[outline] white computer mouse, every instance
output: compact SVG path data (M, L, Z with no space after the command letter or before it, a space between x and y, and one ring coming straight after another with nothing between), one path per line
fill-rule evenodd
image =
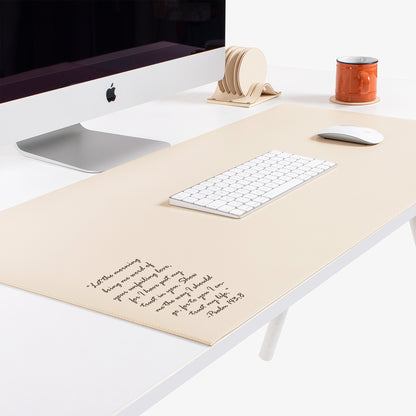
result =
M377 144L384 140L383 135L379 132L373 129L367 127L363 127L350 125L336 125L327 128L317 134L324 138L344 141L362 144L371 145Z

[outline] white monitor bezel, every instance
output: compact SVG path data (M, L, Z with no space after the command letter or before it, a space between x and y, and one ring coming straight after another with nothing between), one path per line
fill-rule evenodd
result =
M2 130L0 137L0 145L7 144L53 131L149 101L174 94L181 91L216 81L222 78L224 73L225 47L222 47L192 55L140 68L34 95L0 104L0 123ZM107 102L106 93L111 84L115 86L117 99L113 102Z

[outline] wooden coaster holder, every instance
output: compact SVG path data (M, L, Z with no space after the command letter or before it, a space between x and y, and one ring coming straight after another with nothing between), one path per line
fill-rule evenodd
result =
M249 48L232 46L226 49L225 68L224 77L219 81L215 92L213 96L206 101L211 103L244 107L250 107L270 99L280 96L281 92L275 91L271 85L265 82L267 71L267 63L264 55L258 48Z

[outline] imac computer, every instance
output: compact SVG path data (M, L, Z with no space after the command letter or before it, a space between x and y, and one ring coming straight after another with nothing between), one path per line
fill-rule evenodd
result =
M0 5L0 145L13 141L25 155L88 172L99 172L169 145L164 142L103 133L85 129L80 123L96 117L217 80L223 77L225 49L225 0L1 0Z

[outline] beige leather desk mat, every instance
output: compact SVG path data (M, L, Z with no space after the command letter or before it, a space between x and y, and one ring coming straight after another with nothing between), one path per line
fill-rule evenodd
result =
M316 272L416 203L416 121L289 105L280 105L272 109L121 166L0 213L1 244L0 282L211 345L307 279ZM271 149L281 150L337 162L336 168L243 219L233 219L171 206L167 202L170 195ZM385 135L385 141L374 147L320 139L314 133L339 122L373 127Z

